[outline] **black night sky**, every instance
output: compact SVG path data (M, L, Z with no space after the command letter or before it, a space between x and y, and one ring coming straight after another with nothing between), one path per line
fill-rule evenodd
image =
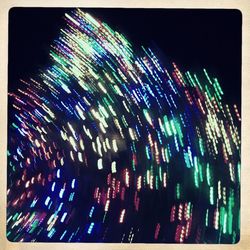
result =
M202 68L206 68L211 75L218 78L223 87L226 102L240 105L241 85L241 26L242 22L241 13L237 10L185 9L129 9L85 8L89 13L110 25L110 27L124 34L132 43L136 49L141 45L149 46L159 49L166 60L175 61L181 70L189 70L197 72L201 72ZM70 9L60 8L12 8L9 13L9 90L12 91L18 86L20 78L28 78L32 75L37 74L38 70L49 65L49 53L50 45L58 35L60 29L64 24L63 16L65 12L70 11Z
M50 197L43 197L43 195L50 194L53 199L53 206L58 207L59 201L63 196L64 190L68 196L74 187L65 189L64 183L73 183L72 179L75 178L80 191L76 195L72 204L73 209L66 208L71 212L67 216L68 223L58 226L59 230L55 233L58 240L59 234L62 235L60 239L64 237L63 231L65 225L69 228L67 234L67 238L70 242L69 231L74 231L79 219L74 218L83 218L85 221L80 221L83 227L85 233L78 237L77 241L96 242L117 242L124 239L123 232L128 232L127 238L125 242L129 242L130 227L134 222L138 229L132 227L131 231L136 230L135 237L134 242L172 242L175 237L175 227L182 233L182 225L172 223L170 215L173 209L174 217L178 207L173 207L171 197L173 197L176 190L176 200L184 202L185 197L177 193L185 193L194 205L194 210L191 237L185 242L189 243L200 242L206 243L237 242L239 237L238 229L239 229L237 217L239 213L240 176L237 181L233 180L232 170L235 166L235 172L239 177L240 161L240 142L238 142L237 133L233 134L235 138L231 138L230 121L225 119L225 125L221 123L224 130L229 134L228 139L232 145L232 152L229 159L225 160L225 146L222 142L222 135L218 141L219 152L215 154L210 147L212 142L207 136L206 127L202 126L205 121L199 120L199 109L194 105L184 105L187 101L185 96L185 102L182 103L182 96L176 96L176 100L180 102L181 106L172 113L164 98L163 108L162 111L156 109L160 107L153 98L151 109L140 111L145 117L141 126L141 139L134 143L130 142L130 138L120 139L121 143L128 143L127 144L121 144L121 150L117 153L111 153L104 157L104 165L113 166L113 159L118 166L117 179L131 178L129 182L138 183L136 174L143 176L144 183L146 179L146 173L149 180L149 167L155 171L157 165L157 177L159 171L160 159L158 163L159 152L155 153L156 159L153 158L154 151L156 151L158 138L160 142L161 140L157 129L152 124L150 128L147 123L151 123L151 117L149 122L144 112L153 110L157 113L153 117L159 117L163 114L164 123L168 124L167 115L170 117L174 116L176 112L183 113L184 118L180 115L183 126L184 135L183 146L179 148L176 136L169 137L165 136L160 144L165 146L161 148L161 152L166 158L170 157L171 162L164 160L165 173L171 173L165 176L168 186L167 190L163 188L158 191L158 187L154 190L142 189L141 194L141 211L134 213L133 208L128 201L137 202L137 190L134 197L135 186L125 187L127 200L123 203L124 199L120 198L114 201L111 208L114 213L107 214L107 225L119 224L119 227L102 227L99 220L102 216L103 210L102 206L96 205L96 222L93 237L89 235L92 229L86 229L90 222L89 209L92 205L92 196L94 188L98 186L100 182L105 189L109 168L106 168L102 171L94 167L86 168L81 167L88 161L94 166L96 162L100 160L93 152L91 146L86 147L84 154L85 158L81 158L81 163L72 161L67 156L69 151L71 157L71 145L66 142L62 143L62 131L65 130L64 126L68 122L69 129L71 129L71 122L76 129L76 134L81 135L83 127L90 128L99 135L97 126L92 118L83 122L79 119L80 123L73 115L69 115L65 110L60 108L57 104L57 95L53 95L53 99L50 103L55 110L57 119L56 124L44 122L47 130L46 135L47 141L43 138L45 142L40 145L47 145L52 152L52 144L54 153L49 151L52 156L47 158L46 146L43 146L41 151L39 141L34 139L34 146L30 145L31 135L27 132L29 136L25 137L23 127L19 129L15 123L11 123L16 111L17 106L13 105L14 109L9 105L9 130L8 145L9 151L8 180L8 185L12 192L8 198L12 203L9 202L8 209L8 214L14 213L15 209L19 209L22 205L25 210L30 210L31 206L27 207L29 203L25 202L21 203L20 207L15 207L19 200L14 202L10 197L18 195L21 190L16 183L16 178L20 178L20 173L24 171L24 178L26 178L26 168L23 166L27 166L29 176L37 174L40 170L44 177L44 183L40 186L40 178L37 177L37 185L41 189L35 190L37 194L41 194L41 198L36 205L32 205L34 209L47 207ZM241 54L242 32L242 16L239 10L186 9L132 9L110 8L83 8L82 10L92 15L96 18L106 23L114 30L125 35L129 42L131 42L136 55L140 55L141 46L150 47L155 53L164 66L169 66L172 62L176 63L181 72L189 71L198 75L202 75L204 67L211 77L216 77L221 85L224 92L224 101L231 105L236 103L240 110L241 98ZM64 28L66 24L64 18L64 14L73 10L69 8L12 8L9 13L9 46L8 51L9 55L8 72L8 92L15 92L21 84L20 79L28 80L30 78L34 78L51 66L51 60L49 54L53 41L59 37L60 29ZM217 237L221 233L214 225L214 216L218 214L214 212L221 204L214 202L214 196L216 196L216 186L210 188L210 179L226 188L225 196L229 204L235 196L235 206L231 209L230 204L230 211L235 214L231 224L238 231L231 232L229 236L227 234ZM44 231L35 232L38 240L44 241L48 240L55 240L44 228ZM111 123L107 134L115 143L118 134L118 130L114 130L115 126ZM124 211L123 215L124 217L125 209L121 210L122 205L126 207L126 214L131 215L126 218L126 222L122 226L123 221L113 223L113 218L121 218L120 211ZM197 171L186 163L192 156L191 148L192 148L194 160L196 159L197 169L199 164L200 177ZM137 122L134 114L129 114L128 119L131 124L126 134L133 127L137 128ZM61 189L59 196L56 201L54 190L49 186L52 179L55 180L56 188ZM17 237L15 231L11 228L7 237L14 241L22 237L21 233ZM131 177L127 177L129 173L127 169L132 161L135 166L138 162L138 170L133 170L135 174L131 171ZM89 96L93 99L89 99L93 104L97 100L95 106L101 99L99 92ZM65 102L73 100L74 95L80 93L76 90L72 98L62 92L61 96L65 97ZM40 115L39 110L33 109L32 99L32 94L26 104L31 106L33 111ZM157 222L161 222L160 236L155 236ZM121 99L115 99L114 106L119 112L119 105L123 99L119 97ZM32 125L30 131L34 131L34 138L38 135L39 129ZM59 168L59 155L63 161L65 155L65 167ZM15 152L21 156L21 150L25 156L25 163L22 165L22 160ZM148 156L149 152L148 139L152 150L152 159ZM123 107L120 113L117 112L117 117L126 118L122 115ZM31 111L31 123L39 119L33 120L35 116ZM21 119L17 115L14 120L18 124ZM24 240L28 241L33 237L27 230L29 236ZM22 102L21 98L13 97L14 101ZM203 179L203 171L207 178L207 185ZM86 116L92 112L90 109L86 108ZM25 107L20 113L20 117L23 113L27 114ZM54 143L58 137L58 150ZM40 156L32 151L36 147ZM90 139L86 140L86 145L91 145ZM205 226L205 219L212 222ZM36 97L44 96L38 91ZM194 179L195 187L189 182ZM182 153L183 150L184 159L179 157ZM44 184L46 178L48 179L47 186ZM26 160L26 154L32 155ZM184 161L187 166L183 171ZM32 184L27 180L27 187ZM35 169L28 168L33 164ZM54 165L50 162L55 158ZM176 121L176 128L180 127ZM106 191L102 191L102 198ZM173 155L166 153L172 151ZM12 165L13 161L18 167ZM132 103L132 109L136 106ZM125 98L130 95L124 95L124 100ZM59 103L65 107L63 102ZM106 79L105 83L110 84ZM199 141L196 135L199 134ZM205 145L208 145L205 152ZM199 185L199 178L202 179ZM73 101L71 105L76 105ZM170 121L174 124L174 119ZM84 140L88 137L84 135ZM44 160L42 155L44 150ZM207 156L212 157L207 160ZM228 213L228 217L233 215ZM205 210L206 206L210 209ZM182 139L179 139L181 143L182 145ZM75 169L71 166L77 166ZM100 137L103 142L104 138ZM226 169L227 164L230 166ZM218 116L222 114L218 112ZM24 138L21 137L19 131ZM189 157L187 161L185 157ZM205 232L203 236L201 232ZM98 237L102 234L102 238ZM116 176L115 174L109 176ZM225 201L220 200L221 203ZM185 202L187 211L187 204ZM71 215L73 223L71 222ZM10 97L9 104L11 103ZM227 131L224 127L228 128ZM72 201L74 196L73 192ZM170 116L170 110L172 115ZM75 136L75 133L71 133ZM179 210L181 205L179 204Z

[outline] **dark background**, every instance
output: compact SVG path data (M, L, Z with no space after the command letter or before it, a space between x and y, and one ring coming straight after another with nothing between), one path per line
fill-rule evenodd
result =
M89 9L83 9L108 24L112 28L124 34L137 50L141 45L150 46L157 50L161 59L166 62L175 61L182 71L187 70L201 74L203 68L206 68L211 76L217 77L223 88L226 102L240 104L241 100L241 13L237 10L219 10L149 9ZM26 79L37 75L39 71L50 65L49 52L53 40L58 37L60 29L65 25L63 18L65 12L69 12L71 9L57 8L12 8L9 15L9 91L14 91L20 85L19 78ZM136 241L141 242L150 241L153 234L154 227L152 227L156 220L164 221L161 234L168 236L161 238L166 242L171 241L174 236L174 225L170 226L167 216L170 210L170 202L161 203L161 194L165 197L171 197L175 190L168 188L167 193L147 192L143 193L143 202L141 206L143 209L137 218L129 217L128 225L133 221L139 225L144 225ZM86 208L90 202L88 194L92 192L86 188L97 183L101 183L105 178L95 175L94 171L80 174L82 179L81 184L77 206L80 215L76 214L74 218L83 218L82 210L88 213ZM169 186L173 187L179 176L185 176L186 180L190 179L186 173L178 174L182 170L176 165L170 179ZM118 228L116 232L110 231L109 239L118 239L124 228ZM215 242L214 238L218 233L212 230L206 236L209 243ZM197 208L194 218L199 218L205 210L201 205L201 209ZM115 206L111 214L113 218L117 218L119 210ZM216 170L217 178L225 174ZM194 223L194 229L200 223L197 219ZM161 218L153 217L152 214L160 214ZM190 238L190 242L194 242L195 234ZM119 156L122 161L127 156ZM158 211L168 211L163 215ZM64 175L71 179L70 174ZM68 226L74 228L74 223ZM46 171L44 167L41 162L41 167ZM178 162L177 158L172 162ZM148 218L145 222L142 218Z
M150 46L159 50L164 59L176 62L182 71L187 70L200 74L205 67L211 76L217 77L223 88L225 95L225 100L227 103L240 105L241 101L241 31L242 19L241 12L237 10L186 9L139 9L83 8L83 9L102 21L106 22L111 28L124 34L136 49L141 45ZM9 91L14 91L18 86L20 78L25 79L37 74L39 70L44 68L50 64L49 53L50 45L59 34L60 28L64 27L65 23L63 19L64 13L71 10L68 8L12 8L9 13L9 63L8 67Z

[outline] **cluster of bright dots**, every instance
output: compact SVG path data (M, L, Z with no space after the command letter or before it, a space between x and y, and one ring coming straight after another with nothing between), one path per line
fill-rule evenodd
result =
M223 91L217 79L210 76L206 70L199 76L188 71L183 74L174 62L168 69L163 65L151 49L142 47L136 54L129 41L121 34L112 30L109 26L78 9L64 15L66 24L51 47L50 55L52 59L51 66L41 72L37 79L21 80L22 86L14 93L10 93L9 134L8 149L7 238L13 241L113 242L144 242L235 243L239 239L240 189L240 116L236 105L231 107L223 102Z

